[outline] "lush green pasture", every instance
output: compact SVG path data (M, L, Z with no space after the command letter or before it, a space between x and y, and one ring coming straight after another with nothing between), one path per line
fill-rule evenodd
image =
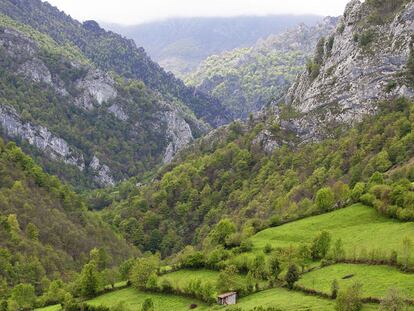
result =
M414 236L414 222L403 223L395 220L383 217L372 208L367 207L360 204L357 204L352 206L325 214L307 218L280 226L263 230L252 237L253 249L256 252L262 251L263 247L268 243L274 247L285 247L291 245L298 245L301 243L310 243L313 239L320 231L325 230L330 232L333 239L341 238L348 257L353 256L354 251L378 249L388 252L391 250L401 251L402 238L406 236Z
M61 305L57 304L58 305L54 305L46 307L35 309L37 311L57 311L61 310Z
M256 293L240 299L236 305L244 310L249 310L257 306L272 307L276 307L286 311L307 311L311 310L318 311L334 311L335 300L326 299L304 294L294 291L289 291L283 288L275 288ZM365 305L363 311L373 310L377 310L378 306L372 305Z
M121 302L125 303L125 307L132 311L140 310L142 304L146 298L152 298L154 305L156 311L169 311L174 310L178 311L185 310L189 310L189 306L194 303L198 305L197 310L211 310L212 308L197 300L189 298L158 293L140 292L133 288L128 288L116 291L105 294L88 301L87 303L93 305L103 305L111 308Z
M398 288L404 292L409 298L414 299L414 275L401 272L397 269L391 267L385 266L359 265L351 264L338 264L326 267L304 274L298 283L306 288L310 288L327 293L331 293L331 285L334 278L338 281L340 288L346 287L356 282L363 284L363 297L374 297L379 298L383 297L390 288ZM353 275L351 278L343 279L343 277Z
M173 287L178 288L176 287L183 289L188 285L191 280L199 280L203 283L209 282L215 285L218 279L219 273L218 271L209 270L205 269L193 270L188 269L185 269L170 273L160 276L159 280L159 284L165 279L169 280ZM238 282L244 285L246 276L242 275L238 275ZM262 281L257 281L263 285L264 285L268 282Z
M215 284L218 278L219 272L205 269L196 270L184 269L181 270L165 274L159 277L159 284L165 279L170 281L173 287L177 287L182 288L186 287L191 280L200 280L204 283L209 282ZM240 282L243 282L243 277L240 277Z

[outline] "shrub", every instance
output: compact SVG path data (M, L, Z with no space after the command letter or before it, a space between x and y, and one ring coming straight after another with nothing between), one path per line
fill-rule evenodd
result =
M316 260L325 258L329 250L331 239L330 233L326 231L322 231L313 241L311 248L311 255L313 260Z
M264 248L263 250L265 254L268 254L272 252L272 246L268 243L267 243Z
M334 195L332 191L329 187L324 187L319 190L316 194L315 201L315 203L317 207L320 211L327 211L333 208L335 202L334 201Z
M361 310L363 305L361 299L362 285L358 283L354 283L353 285L342 291L339 291L338 295L336 299L336 308L335 306L336 311L359 311Z
M382 299L379 310L382 311L404 311L408 310L408 306L405 300L405 298L398 289L391 288L387 293L386 296Z
M299 277L299 273L298 269L296 265L293 264L289 266L289 267L285 277L285 280L289 289L293 289L294 283L298 281Z
M359 45L361 48L365 48L369 46L373 41L375 37L375 33L373 29L368 29L360 34L358 37L358 41Z
M153 311L154 309L154 304L152 299L150 298L146 298L143 303L141 309L141 311Z

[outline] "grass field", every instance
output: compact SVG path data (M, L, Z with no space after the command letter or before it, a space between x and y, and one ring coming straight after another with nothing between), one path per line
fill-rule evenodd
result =
M38 311L57 311L61 310L61 305L54 305L50 306L36 309L34 310Z
M363 286L363 297L373 297L380 298L385 295L389 288L398 288L406 294L409 298L414 299L414 275L404 273L394 268L386 266L354 265L356 264L336 264L304 274L298 283L306 288L310 288L327 293L331 293L331 284L335 278L338 282L340 288L348 287L355 282L360 282ZM346 279L341 278L351 275L355 275L353 277Z
M201 280L202 283L209 282L215 285L219 276L219 272L211 270L204 269L194 270L184 269L174 272L170 273L160 276L159 283L160 283L165 279L169 280L174 287L184 288L191 280ZM238 280L241 284L245 284L245 275L239 275ZM264 281L257 281L261 284L264 285L268 282Z
M333 311L335 308L335 301L331 300L303 294L299 292L292 291L282 288L274 288L257 293L240 299L237 304L238 307L249 310L257 306L270 307L275 307L285 311ZM363 311L377 310L378 306L372 305L364 305Z
M341 238L348 256L352 255L355 249L360 250L364 248L368 251L374 249L380 249L387 252L393 250L400 251L403 237L408 236L414 236L414 222L403 223L392 219L383 217L372 208L366 207L360 204L357 204L352 206L322 215L307 218L280 226L263 230L252 237L253 247L253 252L261 252L266 244L268 243L274 247L286 247L290 245L298 245L301 243L310 243L313 239L320 231L325 230L329 231L334 239Z
M154 305L156 311L169 311L174 310L178 311L185 310L189 310L189 306L194 303L198 305L197 310L215 310L201 302L194 299L183 297L163 294L142 292L138 291L133 288L127 288L105 294L88 301L87 303L93 305L103 305L108 307L112 307L116 305L120 302L125 302L125 307L132 311L140 310L142 304L146 298L152 298Z

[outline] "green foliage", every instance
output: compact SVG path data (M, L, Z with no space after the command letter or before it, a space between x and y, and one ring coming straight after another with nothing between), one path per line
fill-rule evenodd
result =
M145 257L137 259L131 269L130 275L130 279L134 287L138 289L145 289L150 278L158 271L159 265L159 259L155 256L148 256L150 257Z
M313 260L317 260L325 258L328 252L330 247L331 237L330 233L326 231L322 231L319 235L314 238L311 248L311 255Z
M85 297L90 298L96 296L96 295L100 289L100 285L101 286L98 272L95 262L90 262L92 263L89 263L84 266L80 275L79 282L79 289L82 296Z
M335 202L335 200L334 195L332 191L329 187L325 187L321 189L316 193L315 202L315 203L318 209L322 211L328 211L332 209Z
M374 41L376 33L375 32L373 29L368 29L360 34L358 37L358 42L360 47L362 48L366 48Z
M217 279L217 287L218 291L223 292L236 291L240 289L240 284L237 277L238 271L236 267L231 265L230 265L225 268L225 269L221 271Z
M289 289L293 289L294 283L298 281L299 277L299 272L297 266L293 264L294 265L290 265L287 272L285 276L285 280Z
M411 103L401 99L379 105L377 115L365 118L359 125L345 131L338 137L295 147L284 146L276 149L272 155L266 154L252 142L258 133L244 130L236 140L228 143L225 138L214 144L201 141L181 156L180 161L164 169L155 181L138 189L134 189L103 212L105 219L142 250L160 250L163 257L173 254L189 244L215 248L214 243L207 243L206 237L211 242L213 237L227 248L242 251L249 236L266 227L277 225L302 217L313 214L319 210L315 203L318 190L329 187L332 192L325 190L328 204L322 204L323 208L342 207L352 202L365 202L386 216L407 220L413 219L411 203L412 190L406 178L414 178L409 164L394 174L384 174L380 186L376 177L372 179L373 174L387 172L393 167L401 166L414 155L414 138L411 121L414 116ZM223 234L214 232L217 224L224 218L229 231L223 230ZM145 209L130 208L135 201L145 202ZM154 235L160 237L161 243L150 243ZM390 187L396 191L389 192Z
M113 265L136 253L121 238L117 237L109 227L96 215L87 212L84 201L67 186L61 183L58 179L43 172L35 162L12 143L5 145L0 139L0 207L1 211L0 220L0 285L3 278L10 289L20 283L29 283L35 286L36 292L40 294L48 289L48 285L43 286L43 280L47 278L54 279L65 276L66 280L74 281L76 277L73 273L81 271L82 265L88 260L88 255L92 248L98 247L107 254L107 265ZM44 299L49 300L53 295L45 295Z
M362 285L358 283L356 283L351 286L343 290L340 290L338 295L336 299L336 305L335 310L340 311L360 311L362 308L361 294L362 290Z
M154 311L154 304L152 299L151 298L147 298L147 300L146 298L142 305L141 311Z
M33 285L29 284L18 284L18 285L14 287L11 293L9 301L9 308L12 307L12 308L16 307L17 310L29 310L33 308L36 300L35 291L35 289Z
M382 299L379 310L382 311L406 311L409 309L405 298L400 291L400 290L393 288L391 288L387 293L387 295Z

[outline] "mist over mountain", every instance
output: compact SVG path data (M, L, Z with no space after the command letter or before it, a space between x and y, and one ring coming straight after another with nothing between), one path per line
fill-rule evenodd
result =
M162 67L178 76L196 69L200 62L211 55L235 48L251 46L260 38L279 33L301 23L312 25L321 20L321 16L307 15L271 15L269 16L212 17L175 18L132 26L126 26L111 24L104 24L104 27L134 39L137 45L143 46L153 60L157 61Z

